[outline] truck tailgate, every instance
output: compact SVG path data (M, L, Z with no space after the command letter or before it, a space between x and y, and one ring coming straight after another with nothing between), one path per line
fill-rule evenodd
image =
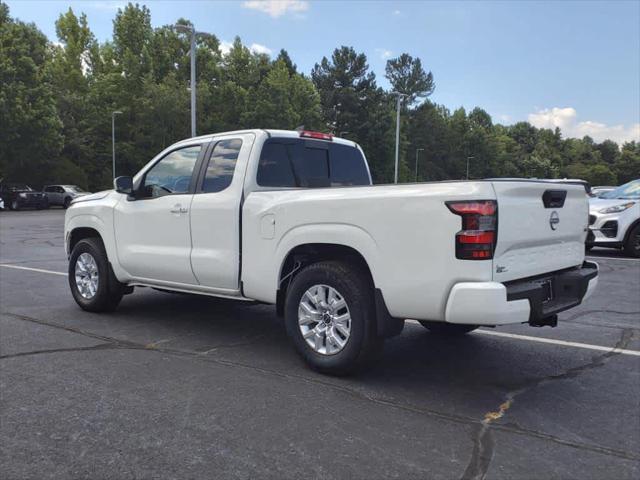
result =
M584 259L585 248L584 243L588 227L588 200L583 185L578 185L529 181L494 181L493 185L498 205L498 231L493 263L493 277L495 281L502 282L529 277L581 265Z

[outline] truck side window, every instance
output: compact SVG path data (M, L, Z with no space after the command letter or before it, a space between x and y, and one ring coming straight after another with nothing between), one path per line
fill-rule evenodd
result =
M357 148L343 145L332 144L330 148L330 158L331 186L370 185L369 177L362 154Z
M179 194L188 193L193 171L201 149L200 145L183 148L170 152L152 167L146 174L144 184L144 197L158 197L170 194Z
M306 141L305 143L299 142L294 146L290 146L290 154L292 152L294 173L298 180L298 187L308 188L330 187L329 174L329 152L327 148L316 148L304 145L311 142Z
M219 192L225 189L231 184L236 164L242 144L242 140L237 139L219 141L215 146L208 163L202 187L202 192L208 193Z
M291 163L287 149L287 145L277 142L267 141L262 150L259 162L257 176L257 181L258 185L268 187L295 187L296 183L291 166Z

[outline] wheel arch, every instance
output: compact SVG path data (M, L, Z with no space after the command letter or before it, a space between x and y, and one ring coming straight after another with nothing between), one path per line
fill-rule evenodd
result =
M627 227L624 237L623 242L623 246L625 245L629 238L633 229L640 225L640 218L638 218Z
M105 220L96 215L84 213L71 216L69 213L72 209L67 211L65 226L65 236L66 252L69 257L73 248L82 238L95 237L100 238L105 248L108 260L112 268L117 279L122 282L128 281L129 277L128 273L119 266L113 230L109 228L109 218Z
M314 242L298 244L288 251L281 263L278 276L278 284L276 296L276 310L279 317L284 315L284 306L288 287L293 279L305 266L324 261L336 260L352 265L363 273L369 282L375 306L377 330L379 337L390 337L400 333L404 324L404 320L392 318L388 310L381 290L376 287L373 273L365 256L357 249L352 246L339 243Z
M99 238L104 242L99 232L95 228L89 227L77 227L70 231L68 235L67 250L67 254L70 255L73 249L78 242L86 238Z

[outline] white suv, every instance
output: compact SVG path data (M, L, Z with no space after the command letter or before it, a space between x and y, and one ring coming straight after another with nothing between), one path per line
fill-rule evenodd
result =
M635 257L640 257L640 179L636 179L613 190L604 194L600 197L590 199L590 213L589 217L590 231L587 241L587 249L595 246L622 249L629 255Z

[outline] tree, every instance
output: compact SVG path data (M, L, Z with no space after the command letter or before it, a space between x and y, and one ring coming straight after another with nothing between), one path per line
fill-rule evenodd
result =
M147 7L129 3L123 10L119 9L114 20L113 45L115 59L124 77L128 80L127 85L130 89L133 85L141 87L144 77L152 71L152 58L150 53L153 30L151 26L151 14Z
M566 167L570 178L574 178L586 180L588 182L592 185L616 185L616 176L607 165L603 164L593 165L589 165L581 163L576 163Z
M408 95L406 102L408 105L412 105L420 98L426 98L432 94L435 88L433 76L431 72L426 73L422 66L420 58L414 58L406 53L404 53L396 58L387 60L385 69L386 77L392 85L393 90Z
M393 129L392 102L388 95L377 87L374 73L369 71L366 55L362 53L356 53L353 48L344 46L334 50L330 60L325 57L312 69L311 78L319 93L323 116L326 128L338 135L347 137L361 144L367 155L375 181L383 182L391 180L389 173L393 168L391 149L393 148ZM406 172L408 168L404 164L400 167Z
M275 61L282 61L285 65L291 76L297 73L297 67L292 61L288 53L285 49L281 49Z
M640 142L632 141L624 144L620 156L616 161L613 168L618 178L619 183L622 184L626 183L632 180L640 178Z
M93 68L91 50L95 48L96 41L87 23L86 15L76 16L70 7L67 12L60 15L56 23L56 32L61 45L53 48L52 71L52 79L56 93L57 110L63 126L64 143L57 160L60 168L54 168L47 182L64 183L78 183L80 179L82 186L87 187L87 172L92 172L93 152L92 137L88 121L89 115L88 111L93 107L86 102Z
M62 146L63 138L61 134L62 125L56 109L56 105L51 77L51 52L46 37L33 25L13 20L9 15L8 7L0 2L0 85L0 167L0 177L16 181L26 181L37 184L56 157Z
M321 114L319 96L312 83L307 79L297 74L291 74L286 62L278 59L266 77L257 88L252 91L248 104L249 108L243 118L243 123L247 125L260 125L266 128L293 129L301 125L310 129L319 127Z
M596 148L600 153L601 159L609 165L613 165L620 156L620 150L617 144L610 140L606 140L596 146Z

